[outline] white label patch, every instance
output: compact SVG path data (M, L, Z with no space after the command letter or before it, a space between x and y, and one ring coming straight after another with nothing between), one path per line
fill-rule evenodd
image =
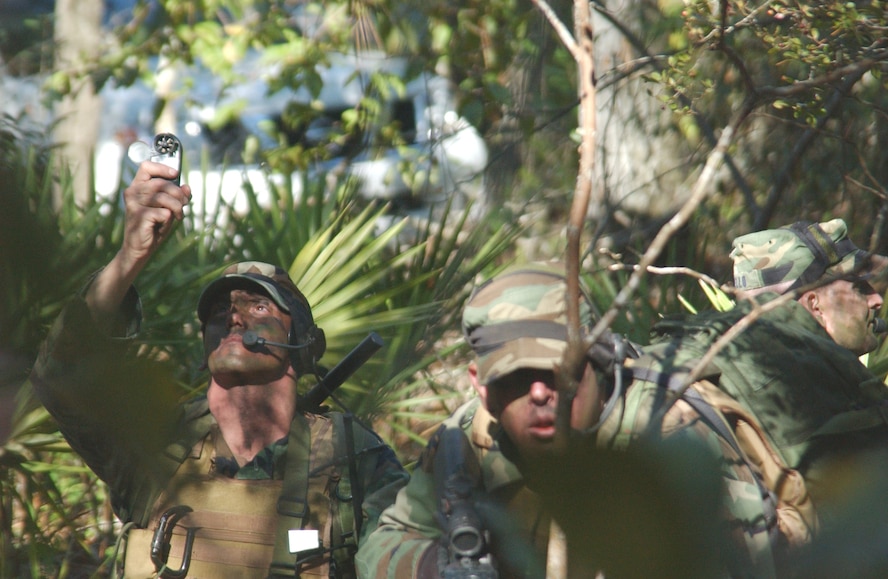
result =
M297 530L292 529L288 531L288 542L289 552L294 554L305 550L316 549L320 546L318 530Z

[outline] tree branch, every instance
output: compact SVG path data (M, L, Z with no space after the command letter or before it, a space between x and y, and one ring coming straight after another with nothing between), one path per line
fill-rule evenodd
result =
M646 272L656 275L684 275L704 282L726 293L731 294L737 292L733 287L721 284L716 280L708 275L688 267L680 266L660 267L648 266ZM640 271L640 266L635 264L612 264L607 269L611 271L623 270Z
M532 0L533 2L546 18L555 31L562 43L571 54L574 59L579 62L583 56L579 45L571 34L567 27L563 24L554 11L545 0Z
M796 96L813 88L821 88L849 78L859 78L878 64L888 60L888 49L875 49L871 56L838 68L818 77L804 80L798 80L789 85L777 87L769 86L760 87L757 92L764 98L770 100ZM884 44L885 40L880 40L879 44Z
M687 221L709 192L726 150L732 142L738 126L742 123L752 110L752 101L746 101L732 123L725 127L715 148L710 152L705 165L693 188L690 196L681 208L660 230L640 260L637 269L630 277L626 284L616 296L611 306L594 327L589 337L590 342L597 340L613 323L619 311L626 307L640 285L642 276L646 274L647 270L662 252L668 241Z
M660 71L667 70L663 58L650 54L643 42L604 6L598 1L594 1L593 6L597 13L603 17L620 32L627 41L643 58L639 60L638 68L649 63L655 70ZM734 182L742 193L747 204L755 214L758 210L752 189L743 176L730 154L725 151L723 160L730 172ZM715 147L717 142L714 130L707 120L697 111L692 100L679 91L676 96L681 105L693 112L696 123L710 146ZM623 74L631 74L632 70ZM609 80L610 84L617 80Z

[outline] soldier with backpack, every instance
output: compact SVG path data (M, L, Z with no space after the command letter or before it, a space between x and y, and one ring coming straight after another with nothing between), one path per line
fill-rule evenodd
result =
M463 331L478 358L467 370L477 396L456 410L431 439L395 505L382 514L381 524L357 553L358 575L367 579L382 577L496 577L500 571L520 576L543 576L551 520L536 494L529 489L519 464L549 450L554 441L554 388L552 367L562 354L566 334L564 309L565 287L562 271L543 266L513 268L477 288L464 306ZM590 364L578 388L575 428L593 423L602 408L603 391ZM489 534L489 521L481 522L478 508L481 499L513 521L507 539ZM460 531L447 524L453 510L458 511L459 501L468 501L469 511L476 513L464 520L476 522ZM459 456L450 472L438 472L448 464L440 458L452 454ZM459 548L461 538L474 537L471 547ZM456 494L447 500L448 492L438 485L451 485ZM587 320L589 303L584 304Z
M872 453L888 450L888 389L858 358L876 349L888 326L878 315L883 304L888 258L860 250L847 237L847 226L840 218L821 223L799 222L784 227L744 235L733 241L734 285L748 300L740 311L750 311L754 304L766 304L789 293L794 299L761 317L735 344L734 364L744 362L745 369L725 363L722 389L758 417L771 443L786 463L803 473L822 519L826 524L852 490L844 483L851 466L865 464ZM729 351L718 360L727 359Z
M695 407L677 403L654 436L644 437L652 404L641 399L659 400L659 383L672 377L649 370L626 392L634 376L633 346L609 333L588 346L586 365L571 407L569 445L563 446L555 431L557 400L554 374L567 346L564 266L515 266L479 286L466 303L462 324L464 336L476 355L467 372L478 395L453 413L431 439L408 483L358 553L356 560L360 577L595 577L598 572L619 577L711 577L728 570L736 576L775 576L772 543L780 540L776 510L797 513L790 497L779 504L727 424L715 399L705 412L714 422L690 418ZM580 302L584 336L592 327L591 301L584 295ZM672 441L668 448L657 443L661 436Z
M787 562L819 533L830 528L866 483L868 463L888 449L888 389L857 358L875 348L886 324L876 316L883 302L879 289L887 259L861 251L847 237L847 224L838 219L822 223L800 223L738 237L733 244L735 286L745 299L730 311L667 318L655 326L652 342L633 366L635 381L621 406L602 429L600 441L612 446L626 446L646 429L650 416L663 417L664 408L670 408L661 428L702 421L717 425L727 452L744 453L763 485L732 488L738 499L760 496L764 510L744 508L753 516L735 529L750 542L770 534L775 568L767 574L788 572ZM727 342L687 391L687 379L715 343L746 318L744 330ZM670 392L684 394L672 407ZM740 448L731 449L727 441L734 437Z
M317 361L325 351L324 332L314 324L309 303L282 268L250 261L231 265L203 291L197 305L210 381L205 395L177 405L177 386L158 362L130 355L129 348L141 322L141 302L132 284L169 233L191 198L189 186L176 184L176 169L146 160L125 192L126 218L123 245L114 258L62 312L46 340L31 376L36 391L72 447L110 488L113 509L123 524L126 541L124 577L353 577L353 554L408 477L391 449L349 415L303 407L296 388L299 377L318 373Z

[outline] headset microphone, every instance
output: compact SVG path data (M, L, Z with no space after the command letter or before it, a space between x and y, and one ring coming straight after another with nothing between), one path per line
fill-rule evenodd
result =
M883 319L879 317L875 317L872 323L873 327L873 332L876 334L882 334L888 332L888 323Z
M243 333L242 338L243 345L248 349L255 350L263 346L274 346L289 349L301 349L306 347L310 344L293 345L269 341L259 336L254 331L247 331Z

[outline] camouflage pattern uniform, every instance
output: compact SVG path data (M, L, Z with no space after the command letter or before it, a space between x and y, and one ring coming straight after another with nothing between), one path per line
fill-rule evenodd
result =
M836 465L851 466L853 458L887 446L888 432L885 412L888 390L849 350L838 345L823 327L798 301L787 301L775 309L763 313L720 351L692 389L721 413L777 505L776 516L761 518L769 529L779 529L778 541L772 541L778 567L830 524L841 504L835 492ZM876 285L888 259L859 250L847 237L847 226L841 219L820 223L801 222L782 228L752 233L735 239L733 247L735 286L755 301L743 301L728 313L709 312L664 320L655 326L653 343L645 349L646 356L634 364L678 377L695 367L713 343L759 306L789 291L842 278L866 280ZM742 510L754 515L738 498L735 517L749 542L764 529L753 524L755 517L743 517ZM667 421L694 424L695 411L682 399L669 414L692 413L680 419L667 417ZM754 488L729 483L730 493L749 498L755 504ZM612 442L619 445L624 433L614 433ZM730 464L731 449L725 448L723 454ZM641 382L642 389L651 390L650 382ZM644 371L636 371L637 380L644 377ZM739 468L735 480L744 480Z
M758 449L765 464L747 465L745 449L739 447L729 428L728 441L709 422L700 419L692 406L680 402L666 415L661 434L677 439L686 436L702 443L720 460L722 480L726 489L723 511L738 551L734 560L721 561L739 576L773 577L777 572L772 543L778 540L777 508L786 513L782 520L793 522L784 530L792 542L805 542L809 524L816 524L796 475L782 490L779 506L762 479L764 468L773 479L792 474L768 455L767 447ZM517 268L481 287L467 303L462 326L478 358L478 370L483 384L523 367L550 369L562 358L566 339L563 280ZM521 546L494 553L507 571L506 576L542 577L550 519L538 496L527 488L528 481L504 432L477 401L471 401L450 417L444 426L458 426L468 435L482 468L484 488L517 522L507 525L518 539L504 542ZM437 549L441 531L438 523L433 459L436 441L432 439L407 486L399 494L396 503L382 514L379 527L359 550L356 560L359 576L368 578L395 578L415 576ZM654 401L662 401L662 389L656 380L637 380L601 427L599 445L622 450L639 440L646 431ZM743 414L712 386L700 386L700 391L709 399L721 425L729 424L720 410L736 409L753 434L745 437L746 441L761 442L754 417ZM586 526L607 528L609 521L596 519L596 512L580 512L579 516ZM583 303L583 319L590 323L588 304ZM594 504L574 498L568 504ZM624 522L630 529L633 521Z
M285 438L261 451L252 463L239 467L219 434L218 424L209 412L205 396L178 405L179 388L162 364L129 354L141 322L141 304L135 289L131 287L119 315L116 338L98 329L83 297L79 296L65 307L44 343L31 377L36 391L74 450L109 487L114 512L123 523L133 523L132 541L140 528L148 528L142 558L147 559L148 542L166 501L181 495L188 477L215 485L214 504L226 497L243 505L230 505L236 510L252 503L240 491L246 486L270 490L271 513L250 512L248 517L275 541L277 517L274 508L287 469L285 459L300 442ZM348 466L334 425L342 422L339 412L320 415L298 413L294 423L306 424L305 431L311 431L311 448L303 450L312 468L306 463L310 500L314 515L305 517L305 528L319 529L324 546L338 543L330 534L338 524L314 519L321 513L348 511L350 507L341 498L351 494L336 484L348 477ZM354 423L355 451L358 457L355 471L363 488L363 534L370 533L383 509L391 504L408 477L392 451L371 432ZM231 266L202 294L200 318L214 292L238 287L262 288L283 308L293 307L292 296L301 296L284 270L267 264L252 262ZM302 575L340 577L354 576L350 560L335 565L327 554L313 561ZM232 563L226 577L268 577L268 567L244 569ZM181 536L173 536L169 567L178 570ZM198 531L191 570L200 569L199 552L209 552ZM223 553L238 561L239 535L222 530L234 544ZM209 505L195 505L195 517ZM218 572L204 570L205 576L222 577ZM226 505L219 503L211 506L226 513ZM246 533L259 536L257 527ZM184 518L176 533L188 523ZM269 551L260 557L268 561Z
M729 494L728 515L740 544L745 540L756 577L783 573L785 564L829 525L849 495L834 484L847 478L849 466L866 461L871 452L888 448L888 390L849 350L838 345L816 319L799 302L789 301L760 315L744 331L725 345L686 395L665 415L663 434L678 429L699 429L701 437L721 417L745 456L747 465L735 461L739 454L725 436L710 437L713 448L721 447L724 477ZM683 377L696 367L712 344L758 306L777 298L779 293L849 275L876 282L886 259L860 251L846 238L847 228L841 219L819 224L799 223L789 227L746 235L734 241L735 285L754 297L725 313L709 312L664 320L654 327L655 337L642 358L632 362L636 382L601 432L599 441L617 449L630 444L645 428L653 407L662 403L663 390L683 388ZM755 556L754 544L763 546L769 534L774 567L768 570L767 557ZM707 418L699 412L709 407L718 410L717 416ZM706 401L706 405L690 405L693 399Z
M497 554L510 553L516 576L539 576L543 565L540 556L545 556L550 524L550 518L537 495L526 487L524 478L513 461L509 460L503 452L497 424L476 398L466 403L444 422L443 428L461 428L469 438L475 455L480 464L484 489L489 500L502 507L511 519L511 544L504 550L497 547ZM380 518L378 527L361 546L356 557L358 576L368 579L419 577L424 557L438 558L438 540L442 534L437 504L434 465L437 437L433 436L412 474L410 481L399 493L394 505L385 511Z
M852 465L866 463L869 453L888 451L888 389L853 353L836 343L815 318L795 301L770 312L746 332L747 336L735 346L734 358L753 357L757 370L722 381L722 388L759 419L773 446L788 465L802 472L823 521L826 526L848 492L839 490ZM776 295L816 283L825 284L837 279L865 281L884 295L888 258L858 249L847 237L847 226L840 218L821 223L799 222L786 227L748 234L735 240L731 256L734 261L735 285L763 303L776 299ZM719 357L723 361L731 352L725 352Z
M809 543L817 531L819 521L803 479L798 472L786 466L769 442L756 418L717 387L719 375L715 370L704 374L708 379L698 380L661 416L666 391L676 392L683 389L693 365L684 366L676 365L671 348L648 348L639 359L628 361L634 380L599 430L598 443L604 448L624 450L639 442L652 441L651 420L656 415L661 422L656 433L664 439L681 439L702 441L716 459L724 489L721 517L730 536L727 544L734 548L725 553L727 572L732 577L781 577L792 552Z

